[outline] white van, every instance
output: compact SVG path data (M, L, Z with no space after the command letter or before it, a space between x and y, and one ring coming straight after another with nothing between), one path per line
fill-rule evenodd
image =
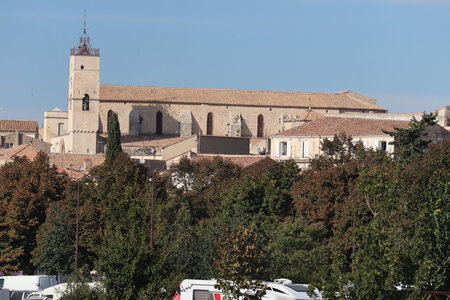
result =
M70 289L70 285L67 283L63 283L47 288L42 291L42 296L43 298L57 300L63 297L64 293ZM91 289L96 288L102 288L102 284L99 282L93 282L91 283L86 283ZM72 285L77 285L77 283L71 283L72 287L74 286Z
M39 291L52 286L56 285L56 277L47 275L18 275L14 276L0 276L0 288L8 289L13 292L14 291L29 291L27 292Z
M262 298L264 300L321 300L323 299L320 292L316 289L314 290L315 296L308 296L307 292L308 288L308 284L295 284L291 281L287 279L277 279L272 282L262 282L267 286L266 293ZM216 280L203 280L185 279L180 285L180 292L173 297L173 300L224 300L223 293L219 289L215 288Z

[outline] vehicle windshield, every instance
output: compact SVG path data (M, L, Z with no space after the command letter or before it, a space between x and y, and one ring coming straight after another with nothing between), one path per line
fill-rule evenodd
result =
M304 285L300 284L287 284L284 286L286 286L292 289L297 292L306 292L308 291L308 287Z

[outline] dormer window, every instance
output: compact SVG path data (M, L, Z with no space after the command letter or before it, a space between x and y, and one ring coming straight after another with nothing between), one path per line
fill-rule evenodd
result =
M89 111L89 95L87 94L85 94L82 100L82 110L85 111Z

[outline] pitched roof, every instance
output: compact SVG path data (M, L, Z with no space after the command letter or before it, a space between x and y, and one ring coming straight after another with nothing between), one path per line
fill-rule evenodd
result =
M12 131L31 132L36 132L38 129L38 122L34 120L0 120L0 131Z
M355 136L360 135L383 135L382 130L386 130L391 131L395 128L409 128L409 121L378 120L355 118L348 118L328 117L303 124L280 133L274 136L331 136L335 134L344 133Z
M258 155L236 155L214 154L198 154L192 158L194 161L205 160L212 160L216 157L220 157L224 160L235 164L247 169L258 171L260 171L275 162L272 159L266 156Z
M252 106L283 107L301 107L308 108L310 104L314 108L335 108L362 109L382 111L387 110L376 105L376 100L350 91L334 93L318 92L278 91L230 89L206 88L176 87L140 86L128 85L110 85L104 84L100 86L100 101L107 101L155 102L172 103L227 105Z
M189 137L184 137L162 136L133 136L125 135L121 137L121 143L122 147L165 147L188 138Z
M62 154L49 154L49 163L54 165L58 168L59 172L66 172L69 176L78 178L82 177L87 173L84 167L85 161L91 162L93 167L100 165L104 162L105 158L105 154L102 153L98 154L75 154L66 153Z
M27 144L26 144L7 149L0 149L0 158L2 159L7 158L11 158L17 156L24 156L31 160L32 160L36 157L39 152L31 143Z

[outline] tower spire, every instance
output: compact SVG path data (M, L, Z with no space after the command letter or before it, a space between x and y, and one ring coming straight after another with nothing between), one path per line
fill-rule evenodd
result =
M84 10L84 35L86 35L86 10Z
M84 24L83 33L80 37L79 43L78 47L71 48L71 55L80 55L95 56L99 56L99 49L97 48L92 48L90 42L90 38L87 33L86 18L86 9L84 12Z

